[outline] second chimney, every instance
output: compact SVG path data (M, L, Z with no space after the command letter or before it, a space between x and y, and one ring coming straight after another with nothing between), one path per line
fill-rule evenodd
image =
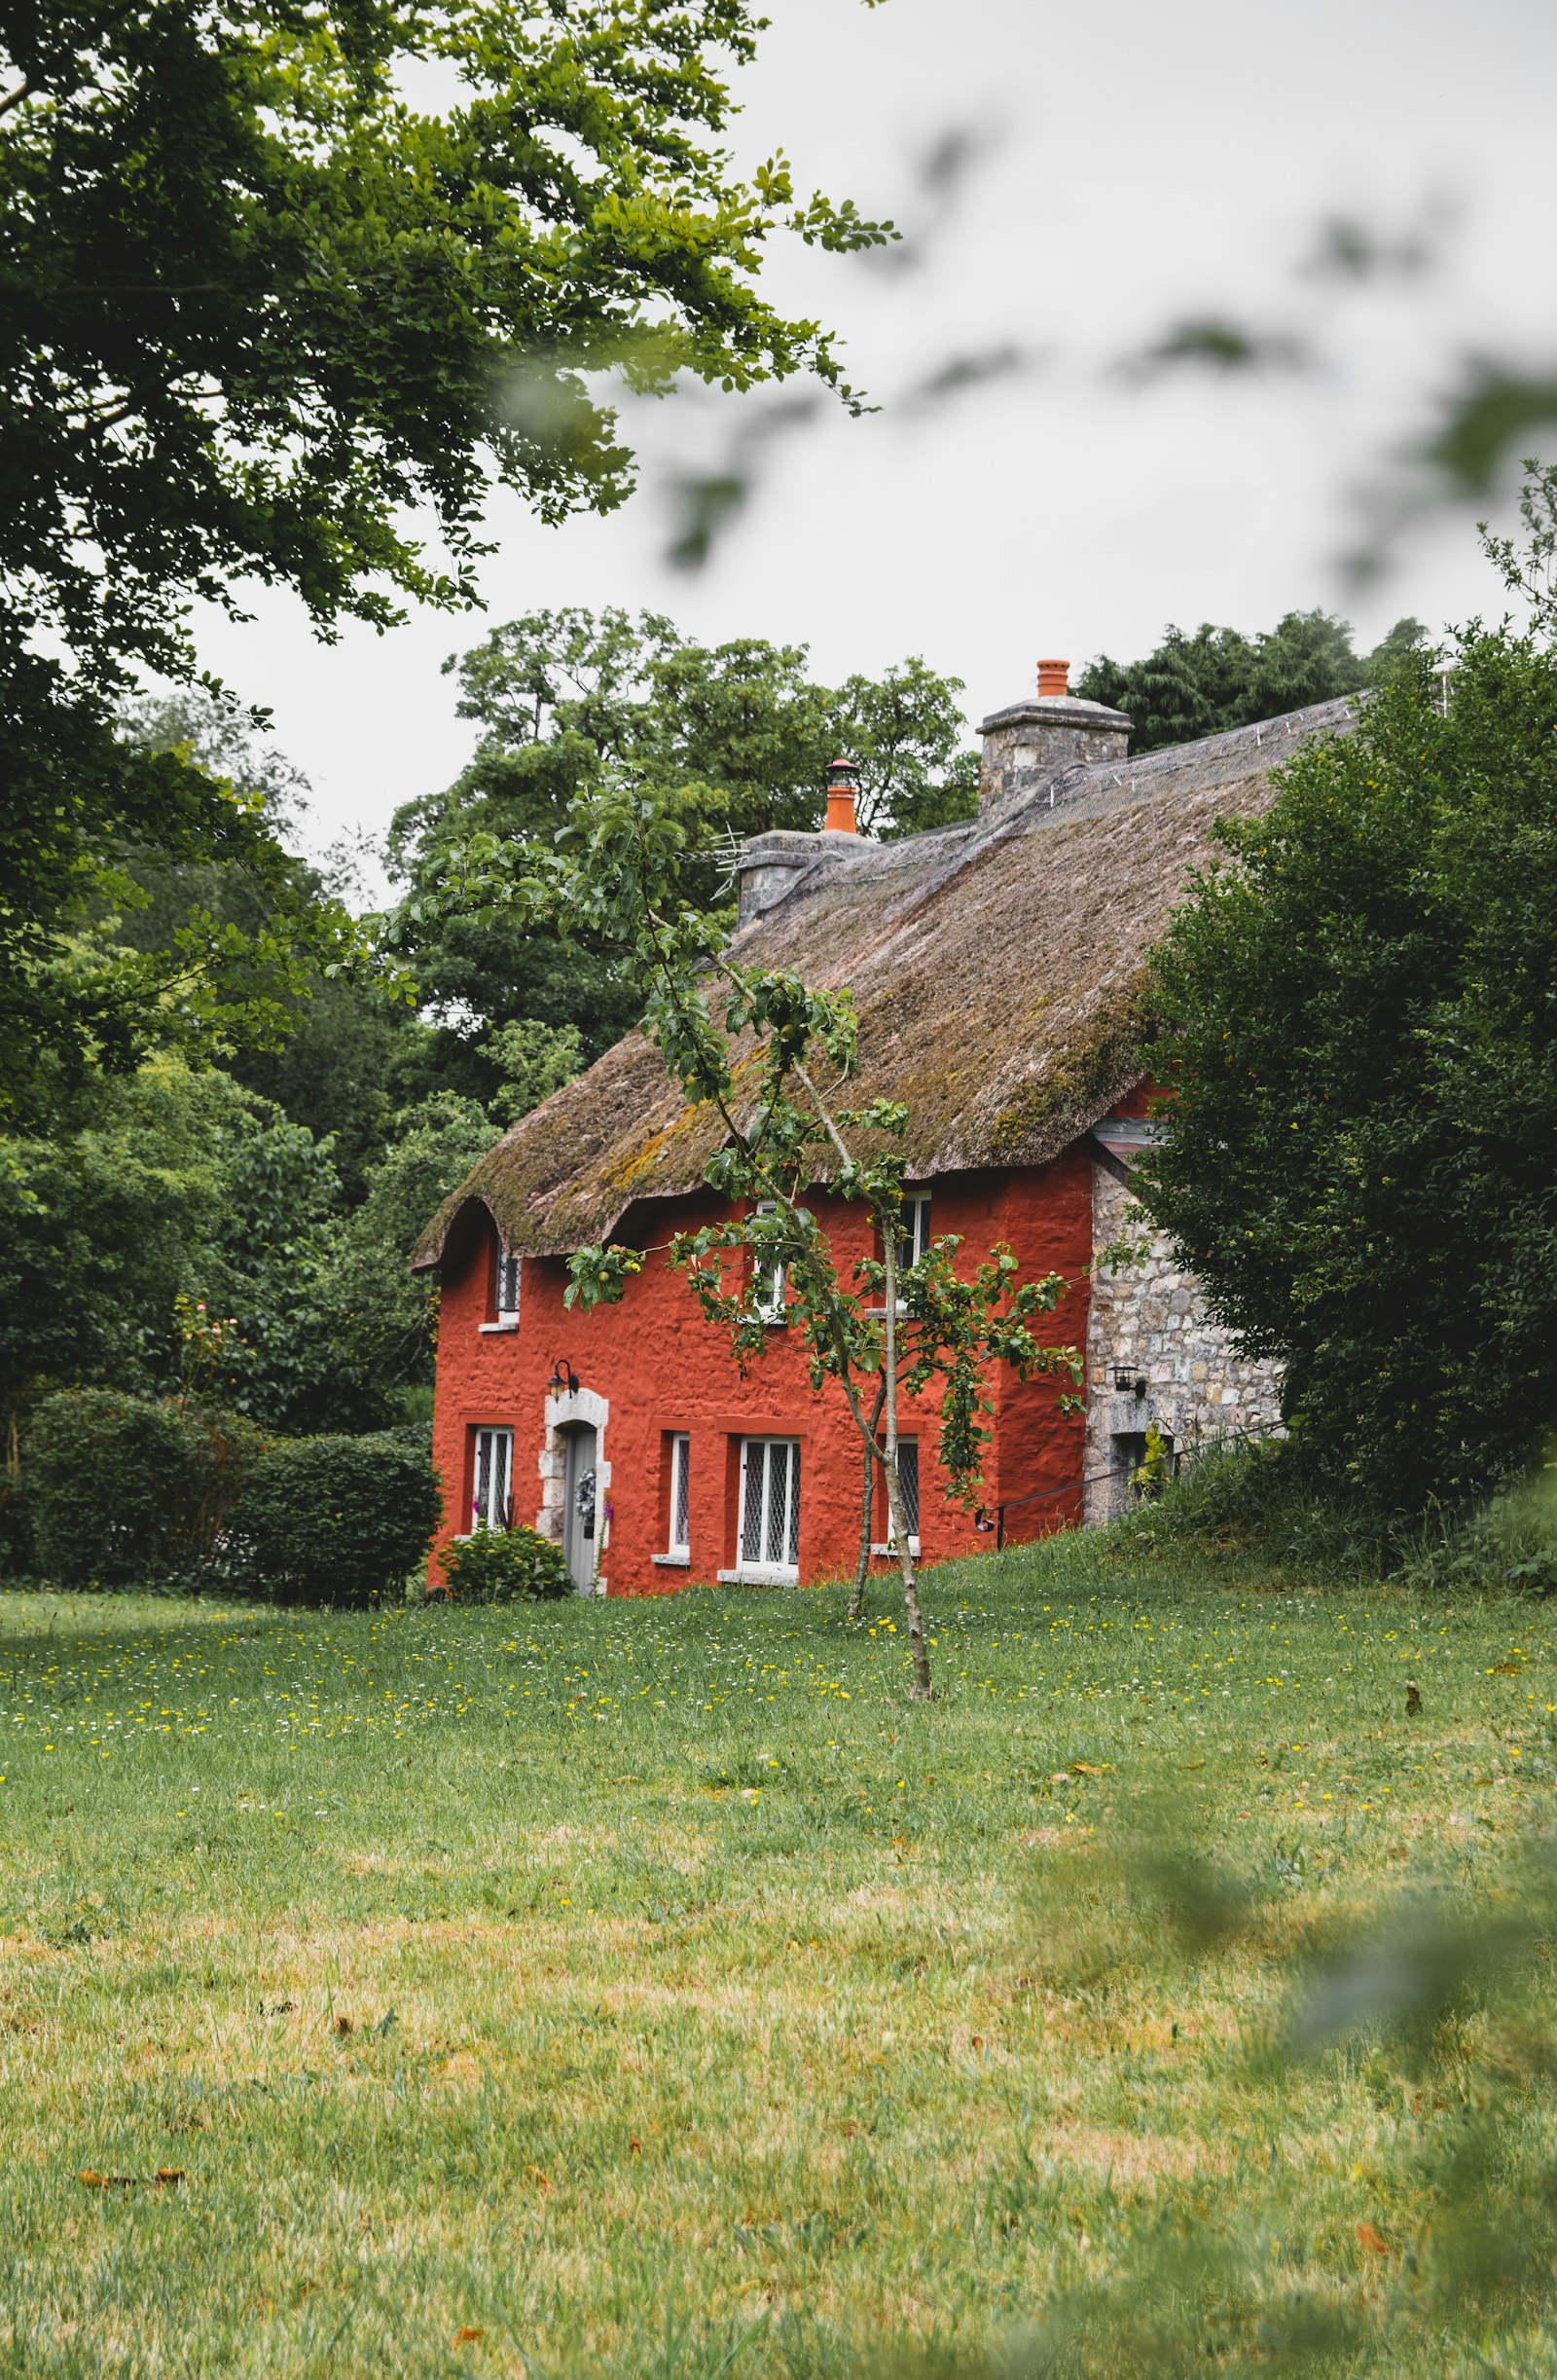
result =
M1043 658L1037 663L1038 693L988 715L981 723L983 753L979 799L980 819L996 819L1025 804L1073 766L1119 760L1126 756L1132 722L1125 714L1068 692L1068 661Z
M856 813L857 766L848 759L839 758L827 765L827 801L825 830L855 835L858 831Z

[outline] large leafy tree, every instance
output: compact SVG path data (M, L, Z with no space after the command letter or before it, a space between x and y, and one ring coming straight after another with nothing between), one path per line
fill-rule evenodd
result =
M1192 635L1169 625L1159 647L1137 662L1121 665L1103 654L1090 663L1077 680L1076 694L1126 711L1133 720L1132 750L1141 752L1243 726L1370 686L1387 674L1396 656L1419 643L1425 631L1415 619L1401 619L1372 652L1360 656L1354 648L1350 625L1332 615L1314 611L1285 613L1273 630L1249 637L1234 629L1204 624Z
M438 1076L486 1098L492 1088L491 1032L517 1018L579 1032L587 1055L597 1055L634 1022L638 1008L616 949L578 932L567 936L504 908L474 911L440 897L478 836L548 851L577 804L610 786L636 787L678 821L681 897L709 911L729 901L727 862L734 840L774 828L814 828L821 823L826 764L842 750L859 765L861 829L880 834L907 833L971 813L976 806L977 755L964 749L960 684L912 658L875 679L857 675L831 688L812 678L807 648L743 638L710 647L681 637L663 615L570 609L531 614L497 629L457 661L461 714L479 726L477 751L453 787L401 809L391 832L390 859L407 887L395 933L424 990L452 1017L437 1053Z
M1287 1360L1286 1417L1326 1468L1393 1508L1472 1492L1536 1449L1557 1414L1557 655L1547 624L1529 635L1470 629L1449 648L1451 694L1428 653L1407 658L1350 737L1315 744L1285 770L1276 803L1263 818L1220 828L1226 859L1201 879L1153 961L1157 1072L1172 1087L1165 1143L1141 1169L1150 1206L1206 1283L1214 1307L1253 1350Z
M19 0L0 20L0 706L9 770L0 908L0 1084L14 1101L37 1094L35 1051L132 1065L177 1005L166 978L72 938L79 909L125 840L189 862L214 851L265 865L272 842L239 793L176 752L127 750L109 715L126 670L146 666L186 680L195 669L188 610L198 597L236 609L245 580L290 586L326 635L344 614L383 625L404 598L453 604L473 598L484 494L497 481L550 518L621 501L633 476L599 376L659 391L686 373L732 388L810 370L852 399L817 325L785 321L755 291L763 243L778 227L842 249L883 237L847 206L796 199L781 157L740 181L719 139L731 105L718 66L749 58L760 23L743 0L630 0L603 15L582 0ZM189 949L181 984L223 955ZM413 524L419 508L437 525L436 553Z

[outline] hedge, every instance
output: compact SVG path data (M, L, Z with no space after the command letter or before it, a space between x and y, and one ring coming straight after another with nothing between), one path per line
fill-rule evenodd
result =
M374 1436L330 1435L273 1442L253 1470L232 1521L241 1565L254 1590L290 1601L360 1605L402 1591L410 1573L425 1558L441 1515L439 1482L423 1447L412 1433L384 1433Z
M20 1482L32 1556L41 1574L64 1586L122 1586L187 1577L211 1563L264 1444L263 1434L244 1418L173 1400L148 1400L111 1389L86 1388L54 1392L39 1403L28 1429Z

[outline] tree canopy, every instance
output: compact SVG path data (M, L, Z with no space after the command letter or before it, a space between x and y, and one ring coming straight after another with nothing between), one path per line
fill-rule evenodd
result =
M384 625L405 598L449 605L473 600L488 490L507 485L546 519L621 502L634 470L601 382L664 392L684 373L733 389L810 371L855 404L819 325L783 319L754 286L765 243L777 230L839 250L887 237L846 204L797 197L781 155L741 180L721 141L732 104L722 70L750 58L761 23L743 0L632 0L604 15L583 1L388 0L29 1L0 26L0 709L9 771L0 905L0 1096L37 1105L41 1058L131 1066L221 970L224 949L188 948L172 976L78 931L126 843L185 862L231 856L263 876L273 858L256 808L186 752L127 745L111 715L127 669L192 677L191 605L199 598L239 612L246 581L293 589L325 635L345 615ZM288 955L295 922L273 901L275 956ZM245 1029L242 1003L228 1003L225 1030Z
M859 764L861 830L895 835L972 813L976 805L978 755L964 748L960 680L939 676L919 659L829 688L810 676L808 649L745 637L711 647L684 638L660 614L574 609L536 612L498 628L448 668L458 673L461 711L481 731L473 758L451 788L403 807L390 829L390 862L405 887L394 934L428 1002L450 1018L438 1050L439 1079L486 1099L494 1087L489 1034L520 1019L580 1034L583 1053L593 1059L636 1020L617 951L582 933L565 936L511 910L449 904L441 896L476 837L549 851L578 805L611 787L639 790L676 817L681 896L706 911L728 904L727 863L734 841L774 827L814 828L821 824L827 762L843 750Z
M1158 648L1142 659L1123 666L1104 654L1088 664L1076 682L1076 695L1126 711L1133 720L1132 750L1140 752L1221 732L1356 691L1378 682L1398 655L1413 648L1426 634L1418 621L1402 618L1371 653L1357 654L1348 622L1319 611L1285 613L1273 630L1249 637L1235 629L1203 624L1192 636L1170 624Z
M1414 649L1366 709L1355 735L1317 742L1285 770L1276 803L1263 818L1219 828L1227 859L1199 881L1154 958L1155 1073L1171 1086L1165 1142L1141 1168L1148 1203L1249 1350L1286 1359L1286 1418L1326 1468L1393 1510L1474 1492L1539 1449L1557 1410L1557 1190L1551 1160L1557 1100L1557 655L1548 635L1469 629L1452 644L1448 706L1432 654Z

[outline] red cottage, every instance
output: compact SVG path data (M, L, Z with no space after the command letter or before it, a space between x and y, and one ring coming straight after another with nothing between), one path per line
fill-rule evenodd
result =
M1213 818L1264 806L1271 769L1313 734L1347 732L1352 713L1343 702L1129 761L1127 717L1066 693L1064 664L1042 664L1039 693L986 719L979 817L889 845L856 836L845 780L832 787L826 829L757 837L741 854L738 955L854 991L860 1021L860 1095L907 1103L913 1233L960 1233L969 1263L1006 1240L1027 1274L1062 1271L1073 1285L1051 1333L1086 1350L1086 1418L1061 1416L1056 1384L996 1374L986 1502L1006 1539L1023 1539L1115 1509L1151 1424L1175 1444L1276 1422L1280 1383L1269 1367L1235 1357L1130 1197L1130 1157L1152 1131L1129 1051L1141 959L1209 846ZM528 1520L561 1542L581 1592L653 1593L692 1580L811 1581L851 1573L858 1544L859 1453L838 1390L814 1394L776 1300L767 1353L742 1377L685 1284L652 1257L619 1306L584 1316L563 1309L566 1255L602 1238L648 1247L719 1212L702 1180L717 1128L707 1111L687 1112L654 1049L634 1033L507 1133L433 1221L413 1263L441 1276L434 1453L447 1486L443 1543L478 1524ZM989 1542L945 1492L935 1456L935 1412L905 1399L898 1423L917 1474L918 1552L930 1562ZM820 1190L814 1202L847 1269L869 1222ZM1092 1254L1128 1231L1143 1241L1141 1263L1091 1278Z

